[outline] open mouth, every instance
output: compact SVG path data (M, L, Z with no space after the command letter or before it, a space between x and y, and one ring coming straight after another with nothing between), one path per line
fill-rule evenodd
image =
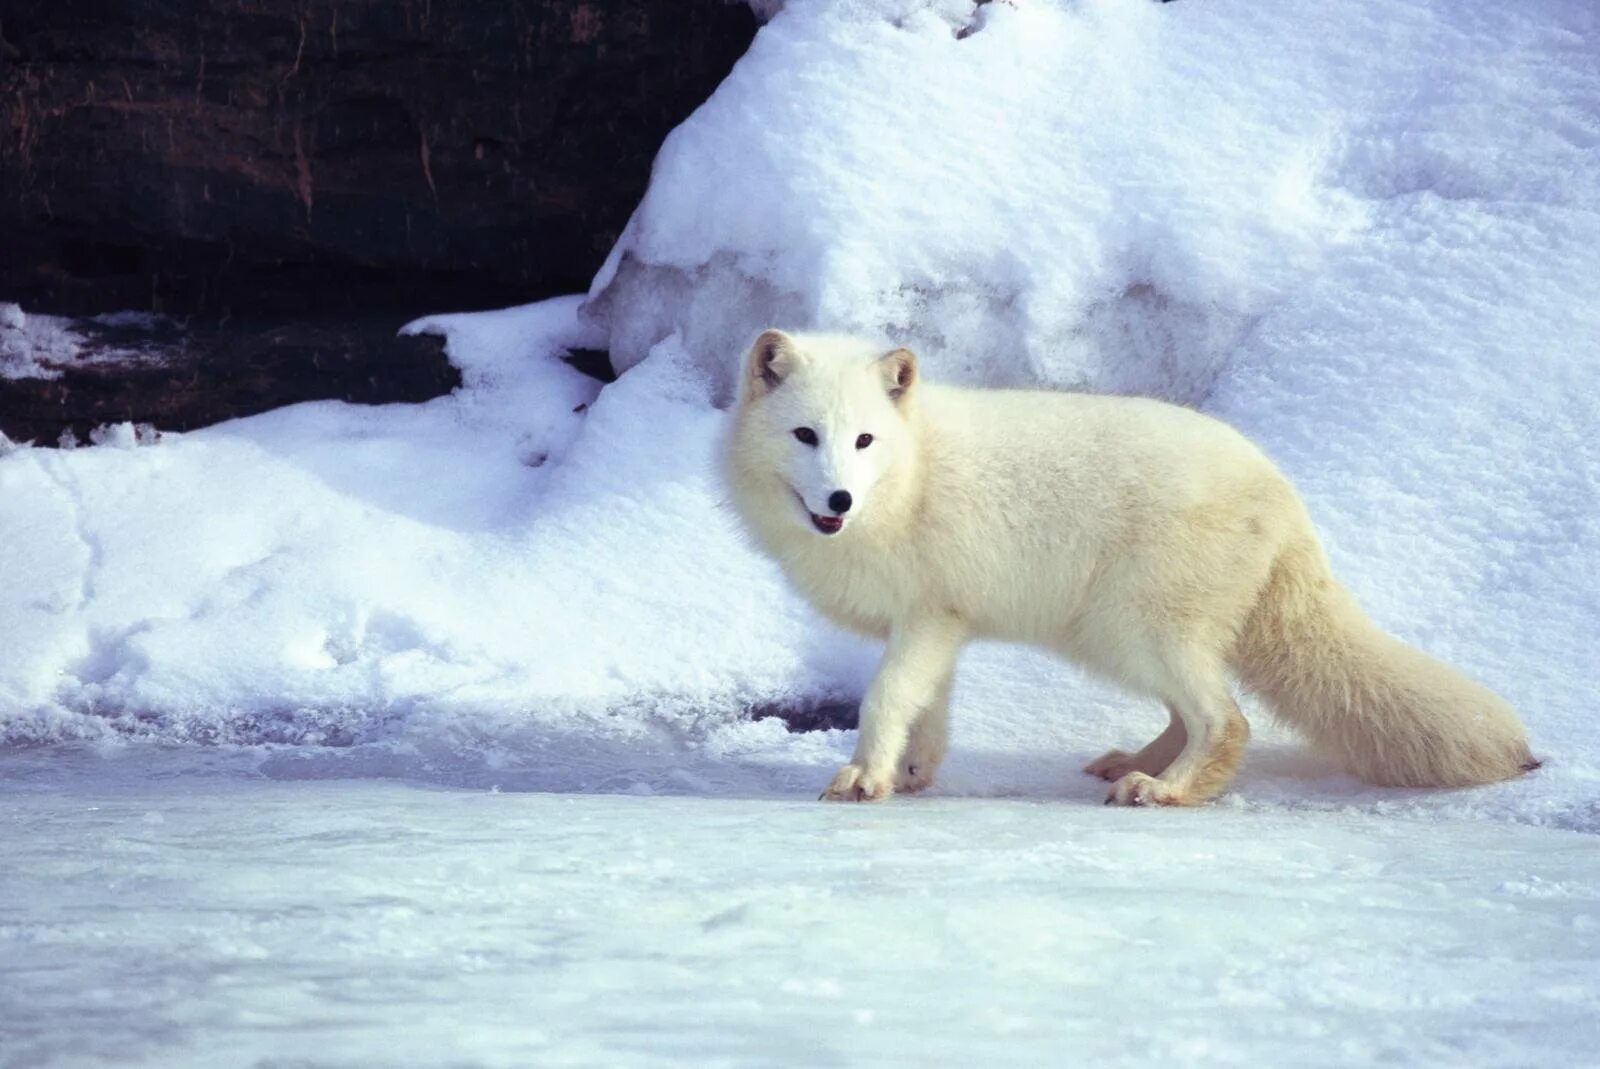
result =
M836 533L843 528L844 521L842 517L834 516L820 516L811 512L810 518L815 528L822 533L830 535Z
M844 518L840 516L822 516L811 512L807 506L804 497L796 490L790 487L796 501L809 518L816 530L823 534L830 535L838 533L844 525Z

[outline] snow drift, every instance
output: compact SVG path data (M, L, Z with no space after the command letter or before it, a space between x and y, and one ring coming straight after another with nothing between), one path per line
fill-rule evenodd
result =
M1250 325L1312 277L1329 254L1368 229L1385 200L1424 193L1459 200L1487 194L1575 206L1592 201L1592 13L1573 3L1517 11L1424 4L1403 11L1294 2L1249 10L1123 2L937 5L804 2L786 5L712 100L666 141L649 192L592 289L589 313L606 325L618 366L630 366L674 329L720 379L730 352L764 324L843 326L891 335L939 357L947 376L987 382L1043 382L1201 399Z

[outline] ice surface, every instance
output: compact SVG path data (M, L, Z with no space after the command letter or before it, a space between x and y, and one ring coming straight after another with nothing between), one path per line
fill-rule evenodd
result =
M1590 1064L1600 1033L1600 859L1589 836L1527 828L1349 815L1130 811L1019 800L916 799L870 808L768 798L649 798L420 789L391 782L283 784L157 760L137 779L59 756L0 759L6 832L0 845L0 1056L7 1064L718 1066L849 1065L1517 1066Z

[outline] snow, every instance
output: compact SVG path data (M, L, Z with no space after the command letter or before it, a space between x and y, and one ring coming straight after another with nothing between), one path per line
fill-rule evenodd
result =
M1144 3L990 4L961 19L906 3L852 4L792 3L766 27L716 95L669 138L656 162L651 189L594 285L591 314L608 328L614 360L629 367L656 341L678 329L726 391L728 355L767 324L853 328L911 343L949 377L998 385L1032 381L1202 399L1252 319L1313 272L1327 250L1361 227L1363 202L1320 178L1324 158L1347 125L1402 88L1379 81L1417 59L1414 49L1368 77L1379 84L1364 92L1337 74L1371 43L1305 30L1331 16L1306 2L1214 19L1200 4L1185 12ZM1244 43L1275 58L1235 70Z
M134 364L159 356L159 347L138 337L171 328L171 322L162 316L148 312L126 311L89 317L88 322L104 327L117 328L124 332L120 341L112 342L102 338L90 340L70 318L26 313L17 303L0 301L0 378L59 378L64 368L103 363Z
M1600 590L1600 11L1588 3L989 3L787 0L719 91L666 142L646 197L588 296L411 324L444 335L464 387L421 406L306 404L181 435L108 427L91 449L0 449L0 1044L23 1044L23 1062L108 1056L200 1065L207 1050L349 1063L400 1050L480 1062L770 1064L907 1056L1037 1063L1068 1049L1102 1061L1527 1064L1531 1050L1581 1063L1597 1038L1600 755L1591 715ZM1166 716L1032 652L984 644L963 655L955 698L954 751L933 795L860 811L811 802L854 741L849 732L794 734L761 713L853 702L878 651L823 624L739 536L714 469L731 366L755 330L772 324L867 330L913 345L938 378L1155 393L1221 414L1259 441L1300 486L1342 577L1381 624L1506 695L1527 720L1542 771L1489 789L1432 792L1368 789L1318 761L1258 715L1252 755L1233 792L1199 813L1115 813L1079 766L1106 748L1144 742ZM625 374L603 389L559 358L607 347ZM0 317L9 338L46 320L17 309Z
M589 314L607 329L617 366L628 367L677 330L726 395L731 354L765 325L859 329L915 345L948 377L992 383L1041 382L1203 400L1254 327L1319 277L1328 258L1394 248L1397 219L1430 212L1459 221L1456 232L1428 223L1439 239L1471 242L1475 213L1576 223L1575 245L1594 233L1596 140L1595 7L1573 0L1518 4L1325 4L1304 0L1267 5L1157 4L1111 0L965 5L803 0L783 6L712 99L666 140L648 193L593 287Z
M70 351L70 343L77 342L61 327L61 321L54 317L28 317L18 304L0 301L0 378L58 377L59 373L40 363L39 355L60 356Z

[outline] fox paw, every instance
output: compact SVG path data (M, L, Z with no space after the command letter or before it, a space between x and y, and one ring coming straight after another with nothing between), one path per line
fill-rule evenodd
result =
M1180 793L1176 791L1168 784L1143 772L1132 771L1117 779L1106 799L1105 804L1110 805L1138 806L1155 805L1171 806L1188 804Z
M867 802L884 800L894 793L894 784L883 777L870 774L859 765L853 763L846 765L840 770L826 790L819 796L819 800L854 802Z
M1118 749L1113 749L1093 760L1082 771L1108 781L1115 781L1132 772L1137 770L1137 756Z

